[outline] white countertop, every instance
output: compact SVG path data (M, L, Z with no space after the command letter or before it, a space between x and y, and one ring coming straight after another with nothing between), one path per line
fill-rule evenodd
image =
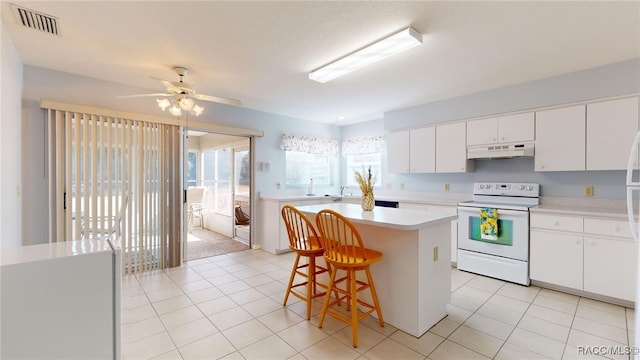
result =
M102 252L113 252L108 240L103 239L90 239L52 243L42 244L11 248L2 248L0 251L0 266L10 265L73 256ZM116 250L120 250L119 245L115 245Z
M374 207L374 211L363 211L359 204L353 204L337 202L335 203L300 206L296 208L305 213L315 214L324 209L330 209L340 213L353 222L358 223L402 230L416 230L440 222L449 222L456 219L458 215L444 215L434 212L428 212L394 208Z
M627 220L628 216L626 210L620 209L588 207L584 207L567 205L540 205L529 209L533 213L548 213L579 216L586 216L608 218L619 220Z
M376 200L395 201L401 202L416 203L449 206L457 206L458 202L472 199L471 195L454 193L450 194L422 193L420 192L395 192L393 193L375 193L374 195ZM260 194L260 200L277 201L290 201L334 199L333 198L340 195L331 195L327 196L323 194L317 194L312 196L308 196L303 194ZM342 196L346 200L360 200L360 194Z

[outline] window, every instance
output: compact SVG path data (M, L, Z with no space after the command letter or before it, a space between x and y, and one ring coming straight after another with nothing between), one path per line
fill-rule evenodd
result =
M325 187L332 186L334 182L333 180L337 173L337 162L335 156L294 151L286 151L286 187L304 187L309 185L309 180L313 179L315 186Z
M377 180L376 186L379 186L381 182L382 166L382 153L372 153L374 154L358 155L350 155L344 156L346 167L346 186L358 188L358 184L355 179L354 171L367 171L371 166L371 171Z
M370 137L350 138L343 141L342 146L342 154L345 161L345 184L350 187L358 187L358 183L355 180L354 171L367 171L370 166L372 174L376 177L376 184L381 184L382 164L382 156L385 147L383 136L368 136Z
M304 136L283 134L280 148L285 151L285 183L287 187L304 187L309 185L310 179L313 179L314 185L321 187L326 187L333 186L338 172L337 166L338 144L337 140L326 139Z
M197 186L197 153L195 152L190 152L192 151L188 152L187 167L187 187L193 187Z

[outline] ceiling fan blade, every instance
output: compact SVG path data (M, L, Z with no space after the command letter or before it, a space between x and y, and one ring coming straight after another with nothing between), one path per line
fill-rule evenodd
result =
M167 96L173 96L173 94L167 93L151 93L149 94L144 94L124 95L118 96L116 97L123 98L129 98L144 97L148 97Z
M241 102L239 100L213 96L209 95L197 94L193 94L192 97L201 100L226 104L231 105L237 106L241 106Z
M167 91L172 92L178 94L182 92L182 90L176 86L171 82L165 80L161 80L162 84L164 85L167 90Z

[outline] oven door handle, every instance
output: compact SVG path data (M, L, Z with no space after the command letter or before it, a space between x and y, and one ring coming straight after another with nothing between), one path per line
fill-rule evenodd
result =
M505 209L496 208L498 211L498 216L500 216L500 214L509 215L524 216L528 216L528 211L509 210ZM459 214L463 212L468 213L469 213L479 214L481 208L460 207L459 206L458 211ZM471 210L473 209L478 209L475 211Z

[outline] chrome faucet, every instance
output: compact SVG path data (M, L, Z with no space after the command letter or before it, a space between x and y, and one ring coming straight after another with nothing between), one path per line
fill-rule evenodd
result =
M340 195L342 198L345 189L349 187L348 186L344 185L342 186L341 187Z

